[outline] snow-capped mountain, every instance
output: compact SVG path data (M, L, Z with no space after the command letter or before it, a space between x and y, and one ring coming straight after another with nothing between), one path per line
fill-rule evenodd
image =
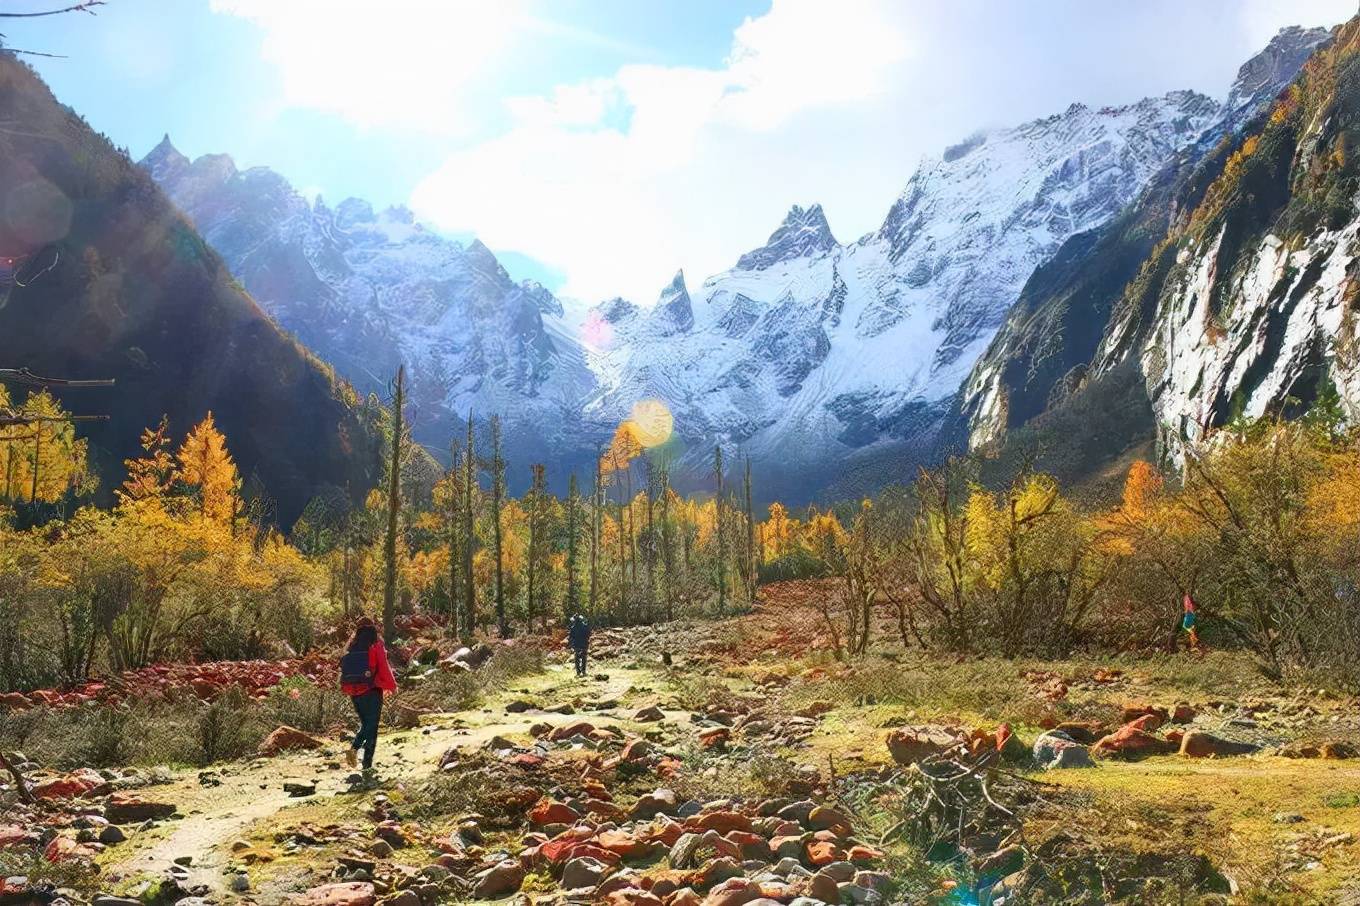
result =
M661 399L672 411L681 459L699 467L715 443L738 446L759 461L770 486L790 499L812 497L839 473L904 447L923 458L935 455L942 425L957 408L961 386L988 432L1004 426L1004 371L977 366L1037 267L1063 265L1054 255L1109 225L1169 165L1207 155L1279 92L1326 34L1293 28L1245 65L1223 104L1189 90L1118 107L1070 106L1067 111L1010 128L982 131L920 164L877 230L851 243L838 242L820 206L793 207L765 244L741 256L732 268L695 285L678 272L649 307L618 298L571 314L543 286L514 282L479 241L465 247L415 223L404 208L375 212L366 202L310 203L268 168L240 171L223 155L188 161L166 140L143 161L266 310L365 390L381 387L400 361L411 368L421 436L433 446L447 444L454 416L470 410L503 416L511 462L547 461L559 477L562 465L581 463L640 400Z
M384 389L400 361L409 367L418 438L444 450L452 433L451 416L501 414L508 436L527 456L562 451L554 444L568 438L595 383L574 330L567 325L561 303L546 289L533 281L514 282L490 250L478 240L465 246L422 227L404 207L376 211L365 201L349 198L335 207L305 199L279 174L262 167L240 171L226 155L209 155L190 162L165 138L141 163L189 217L262 307L364 391Z
M1101 230L1075 237L1045 266L1035 272L990 347L973 369L961 392L961 411L969 446L976 448L993 443L1059 403L1095 374L1088 370L1099 345L1127 350L1128 343L1104 336L1113 308L1154 250L1198 202L1232 149L1223 139L1248 129L1295 77L1306 60L1330 37L1327 29L1284 28L1266 48L1241 67L1218 116L1202 136L1168 161L1137 201ZM1109 373L1114 361L1107 352L1104 373Z
M720 441L738 444L753 455L784 468L809 467L891 439L928 444L941 413L1003 319L1030 273L1071 235L1098 226L1126 205L1169 156L1202 133L1220 110L1208 97L1184 90L1115 109L1074 105L1063 113L1013 128L983 132L921 164L877 231L850 244L837 243L820 206L794 207L764 246L742 255L735 266L691 291L678 274L654 308L644 310L619 300L598 307L593 316L607 328L591 357L603 388L587 412L600 422L622 417L638 399L657 396L673 408L677 431L692 449Z

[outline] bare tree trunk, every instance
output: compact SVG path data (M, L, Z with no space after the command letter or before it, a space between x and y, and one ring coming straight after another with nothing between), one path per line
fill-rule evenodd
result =
M396 547L401 501L401 454L404 428L403 421L404 391L404 366L400 366L396 377L393 410L393 434L389 472L388 517L384 549L385 565L385 578L382 619L384 640L390 644L395 638L395 610L397 575Z

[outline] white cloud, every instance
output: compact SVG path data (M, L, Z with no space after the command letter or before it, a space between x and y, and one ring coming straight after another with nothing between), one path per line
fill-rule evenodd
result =
M885 4L861 2L833 5L800 1L778 3L768 15L747 21L736 31L731 55L722 69L625 65L611 78L558 88L546 97L510 101L518 125L503 135L454 154L416 190L412 205L423 216L448 229L474 231L493 247L519 250L541 259L569 275L564 293L594 300L619 293L649 303L679 265L687 266L692 280L724 266L745 246L759 243L793 199L781 174L797 153L772 160L763 145L793 121L832 108L847 110L880 95L893 68L904 56L909 42ZM764 197L761 204L745 204L755 193Z
M792 203L822 202L838 238L849 241L876 227L920 158L983 127L1012 124L1064 109L1073 100L1102 106L1187 87L1221 96L1237 67L1282 25L1334 23L1351 14L1354 0L1151 0L1138 4L1093 4L1086 0L902 2L898 0L775 0L771 9L736 28L727 60L714 67L625 64L604 78L560 84L538 96L503 98L509 126L487 139L479 122L460 133L473 91L495 92L495 74L515 53L520 32L607 48L610 39L534 17L527 0L487 2L304 0L212 0L215 9L246 16L265 30L265 53L281 72L285 101L338 112L358 123L409 131L442 128L469 141L419 184L411 201L418 215L448 230L475 233L494 248L519 251L568 275L564 292L592 301L620 294L648 305L679 266L694 285L763 241Z
M503 54L517 33L529 24L522 0L383 0L379 4L366 0L210 0L213 11L249 19L263 30L263 57L278 69L284 104L335 112L365 127L400 127L452 133L463 131L461 114L468 94L489 64Z

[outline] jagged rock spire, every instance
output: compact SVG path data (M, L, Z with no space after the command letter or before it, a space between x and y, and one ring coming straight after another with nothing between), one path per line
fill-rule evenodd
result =
M815 204L805 209L797 205L793 206L779 228L772 233L766 245L741 256L737 264L737 269L750 270L761 270L781 261L825 253L837 245L820 204Z

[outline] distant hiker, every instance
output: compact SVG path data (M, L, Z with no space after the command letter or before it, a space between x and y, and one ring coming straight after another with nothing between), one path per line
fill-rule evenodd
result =
M584 617L578 613L571 617L568 628L568 644L574 653L574 659L576 675L582 677L586 676L588 650L591 631L591 627Z
M1196 627L1197 621L1197 614L1195 602L1189 593L1185 593L1183 599L1183 614L1181 622L1181 626L1188 636L1190 650L1198 651L1200 646Z
M340 661L341 690L350 697L361 724L346 755L349 767L355 767L359 750L363 750L363 769L372 769L384 693L395 692L397 685L389 665L385 648L373 620L365 617L358 622L353 637Z

